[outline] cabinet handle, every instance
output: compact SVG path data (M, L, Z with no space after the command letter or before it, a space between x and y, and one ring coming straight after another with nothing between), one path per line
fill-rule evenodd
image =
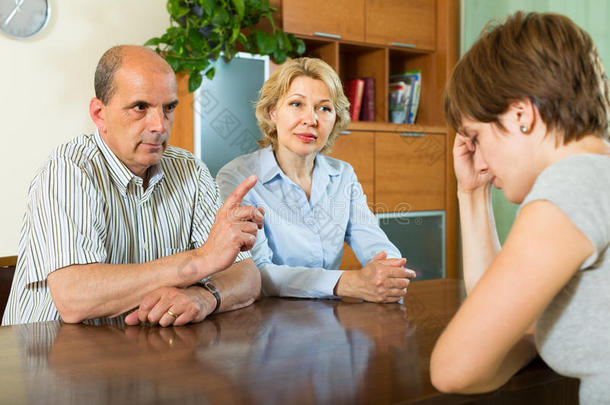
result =
M314 32L314 36L336 39L341 39L341 35L332 34L321 32Z
M424 137L425 135L424 133L412 132L401 132L400 135L402 137Z
M343 130L345 131L342 131L338 134L343 135L350 135L351 133L351 131L347 130Z
M408 48L416 48L415 44L405 43L395 42L391 42L390 45L392 46Z

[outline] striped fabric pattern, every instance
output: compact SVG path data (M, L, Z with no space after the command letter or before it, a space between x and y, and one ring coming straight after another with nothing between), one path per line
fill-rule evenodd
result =
M60 319L47 285L46 278L54 270L74 264L103 263L117 264L146 262L201 246L206 240L222 201L218 188L205 165L189 152L168 145L160 164L151 167L149 185L145 191L142 185L142 179L134 175L113 153L97 133L89 135L82 135L56 149L38 172L30 185L19 243L19 255L11 291L3 319L3 325L56 320ZM246 251L237 257L236 262L251 257Z

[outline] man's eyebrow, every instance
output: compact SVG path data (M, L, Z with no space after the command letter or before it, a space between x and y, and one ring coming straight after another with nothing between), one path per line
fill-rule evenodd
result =
M178 99L164 105L166 107L171 107L175 108L179 103Z
M142 105L146 107L150 106L150 103L147 102L142 100L137 100L131 103L126 106L127 109L130 109L139 105Z

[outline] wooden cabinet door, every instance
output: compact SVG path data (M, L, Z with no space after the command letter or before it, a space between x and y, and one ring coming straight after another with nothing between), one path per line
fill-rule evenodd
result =
M328 155L337 159L345 161L351 164L356 174L366 196L369 207L373 210L374 204L374 132L346 131L338 136L331 151ZM348 245L344 243L344 251L340 269L345 270L357 270L362 267L356 256Z
M351 248L344 242L344 248L342 260L340 267L341 270L360 270L362 267L361 263L358 260L355 254Z
M445 135L431 135L391 133L375 133L375 206L376 212L402 212L428 210L445 210Z
M434 50L436 46L436 0L366 0L365 29L367 42L378 43L387 45L394 44L400 44L414 47L420 49Z
M351 164L356 174L366 196L369 207L373 208L375 202L374 189L374 132L348 131L344 131L347 132L338 136L331 151L328 155L334 158L345 161Z
M306 35L329 34L345 40L364 41L364 0L283 0L282 7L283 30L287 32Z

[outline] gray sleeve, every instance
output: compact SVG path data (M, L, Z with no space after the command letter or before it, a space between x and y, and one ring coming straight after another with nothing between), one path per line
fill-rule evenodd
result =
M521 207L536 200L546 200L557 206L569 217L572 222L593 244L595 251L581 266L581 270L588 268L595 263L602 252L608 248L610 231L610 159L602 155L576 155L562 160L544 170L537 179L532 189L523 202Z

